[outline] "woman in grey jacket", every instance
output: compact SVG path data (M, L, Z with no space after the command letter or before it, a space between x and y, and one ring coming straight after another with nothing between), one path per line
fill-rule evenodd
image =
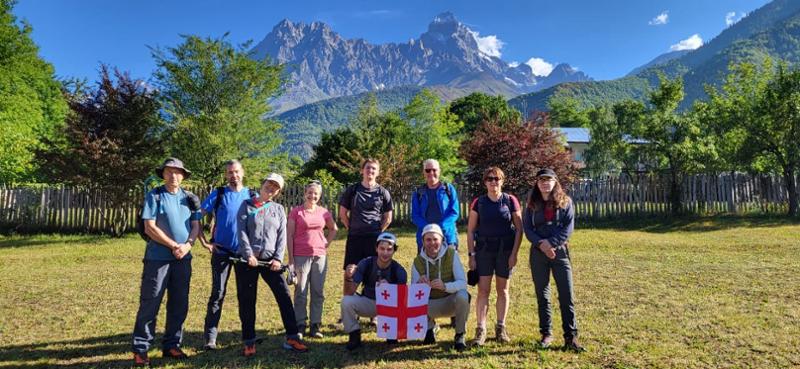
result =
M578 342L577 337L578 333L575 315L572 273L568 247L568 240L574 228L574 212L571 199L564 193L553 170L549 169L542 169L537 174L536 184L529 194L523 216L523 229L528 240L532 243L530 257L530 262L537 299L540 330L542 337L540 345L545 348L550 346L553 340L550 301L550 291L549 287L551 270L554 277L558 291L565 342L564 348L578 352L586 351Z
M284 179L278 174L272 173L262 182L259 198L245 201L239 210L238 216L239 254L247 263L237 263L235 267L240 316L244 346L243 355L247 357L255 355L255 324L257 287L259 274L271 289L279 308L286 333L286 340L283 345L285 349L304 353L308 349L300 339L288 287L281 273L283 255L286 248L286 217L283 205L274 202L274 198L279 194L284 184ZM259 267L259 262L265 265Z

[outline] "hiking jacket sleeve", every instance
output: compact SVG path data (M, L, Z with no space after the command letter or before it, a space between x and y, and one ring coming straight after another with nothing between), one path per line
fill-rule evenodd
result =
M287 247L286 232L286 227L287 221L286 217L285 212L281 206L279 213L278 211L279 223L278 228L276 232L275 249L274 258L281 261L283 260L285 251Z
M574 229L574 210L571 198L564 209L558 209L559 213L559 220L553 227L551 235L547 240L555 247L561 246L565 244L571 235Z
M425 216L425 212L427 207L427 197L425 193L421 195L418 193L419 189L414 189L411 194L411 213L412 223L419 228L423 227L427 225L427 221Z
M539 243L543 238L538 235L536 231L533 219L536 213L529 208L530 207L525 206L523 213L523 230L527 239L529 240L534 247L537 247Z
M246 200L241 205L237 215L237 231L239 238L239 254L246 259L254 255L250 240L248 233L248 205Z
M459 204L458 195L455 188L451 183L447 183L451 196L448 202L448 206L443 210L443 225L455 225L459 217L460 212L459 208ZM444 197L447 198L446 192Z

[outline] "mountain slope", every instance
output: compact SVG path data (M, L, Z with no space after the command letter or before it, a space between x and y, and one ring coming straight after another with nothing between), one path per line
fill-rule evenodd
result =
M643 70L637 74L610 81L579 83L566 87L557 86L553 88L516 97L510 101L514 107L532 109L546 109L548 101L562 95L570 95L578 97L585 106L596 104L600 102L614 102L627 98L641 99L647 96L646 91L657 86L659 73L671 78L683 77L686 91L686 97L680 108L689 108L693 100L705 98L704 85L719 85L726 74L730 63L747 62L760 62L767 56L793 63L800 63L800 29L796 26L800 20L800 1L784 0L776 0L756 10L701 47L682 56Z

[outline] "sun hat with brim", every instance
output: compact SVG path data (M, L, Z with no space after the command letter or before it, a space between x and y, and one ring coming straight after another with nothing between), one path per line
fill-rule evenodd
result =
M264 182L269 181L270 181L274 182L278 184L280 189L283 189L285 183L283 178L280 174L274 173L270 173L264 180Z
M163 179L163 173L165 168L170 167L179 169L184 172L184 179L188 179L192 172L185 168L182 161L173 157L169 157L171 158L167 158L161 166L155 169L155 172L158 177Z
M551 169L547 168L539 170L536 174L536 178L542 177L546 177L557 178L557 176L555 172Z

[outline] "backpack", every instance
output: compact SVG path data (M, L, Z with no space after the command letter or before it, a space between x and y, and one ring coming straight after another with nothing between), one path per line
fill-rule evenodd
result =
M136 228L137 232L143 240L148 241L152 238L145 232L144 220L142 217L145 205L143 204L137 214L137 219ZM200 202L196 195L189 191L181 189L186 195L188 206L191 212L197 212L200 208ZM156 214L160 210L161 204L161 196L166 190L163 185L156 188L154 195L156 206Z
M214 244L214 236L217 222L216 221L216 215L218 210L221 205L224 195L225 187L216 187L216 195L214 204L213 209L213 215L215 220L212 228L211 229L211 237L210 242ZM256 199L259 195L252 189L248 189L250 198L252 200Z
M427 188L427 184L423 184L419 186L415 192L415 194L417 198L417 202L421 202L421 199L423 194ZM448 183L446 182L441 182L441 183L450 202L454 201L453 200L453 197L452 192Z

